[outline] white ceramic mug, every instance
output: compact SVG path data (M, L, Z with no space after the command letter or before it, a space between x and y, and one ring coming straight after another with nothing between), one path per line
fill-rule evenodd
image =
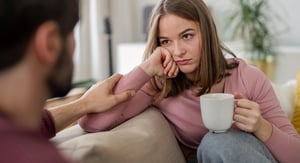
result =
M233 121L234 107L234 97L232 94L220 93L208 93L210 94L205 94L200 96L200 103L202 119L204 124L207 129L213 132L218 133L224 132L228 130L231 126Z

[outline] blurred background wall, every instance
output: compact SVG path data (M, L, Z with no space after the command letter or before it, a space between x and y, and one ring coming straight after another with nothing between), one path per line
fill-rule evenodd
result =
M141 57L137 55L133 56L123 51L120 55L120 50L129 47L136 50L134 53L142 53L146 36L144 30L145 19L144 17L145 7L153 5L159 0L81 0L81 20L75 31L77 38L77 43L78 47L75 54L75 76L74 81L78 81L92 78L97 80L101 80L108 77L111 73L120 71L117 64L120 64L120 60L128 65L136 64L136 61L131 63L132 57ZM276 36L278 40L278 46L282 47L283 51L291 53L298 58L300 63L300 29L300 19L298 16L300 13L298 6L300 6L300 1L296 0L269 0L272 10L277 11L275 17L279 16L280 20L275 22L274 27L278 32ZM215 20L221 39L225 42L230 42L229 38L223 30L226 17L233 8L232 0L204 0L211 10ZM105 22L108 17L110 23L111 33L108 35ZM112 70L109 69L110 56L112 59ZM232 47L238 53L239 48ZM110 40L111 46L108 45ZM297 66L292 69L297 69ZM289 60L296 60L294 58ZM121 57L121 55L127 55Z

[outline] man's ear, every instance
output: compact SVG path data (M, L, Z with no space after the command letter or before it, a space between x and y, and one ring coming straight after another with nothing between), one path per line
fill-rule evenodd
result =
M33 46L35 53L34 53L39 61L43 64L54 64L56 61L61 50L62 46L62 42L59 28L58 24L52 21L48 21L39 26L39 27L36 32L33 39Z

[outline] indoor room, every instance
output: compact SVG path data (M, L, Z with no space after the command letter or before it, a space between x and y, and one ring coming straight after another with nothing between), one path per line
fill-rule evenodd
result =
M147 17L150 13L151 8L158 0L103 0L99 1L95 0L81 1L81 20L76 31L77 37L76 66L74 82L92 79L101 80L107 77L112 73L126 73L142 61L143 54L147 36ZM296 77L300 65L298 62L300 55L300 34L299 30L300 24L297 16L298 12L296 7L299 2L295 0L289 0L287 1L279 0L268 1L268 3L262 10L262 16L266 17L267 21L267 25L271 38L272 50L277 54L271 57L267 54L263 54L273 62L265 65L267 74L274 83L281 84ZM232 21L230 26L227 19L236 11L241 11L236 0L225 0L221 1L213 0L205 0L210 9L215 21L221 41L235 53L239 57L249 59L254 51L247 51L243 37L239 36L233 37L232 31L236 30Z
M300 130L300 49L300 26L298 6L300 2L296 0L204 0L214 19L219 37L224 46L229 48L236 56L255 66L263 72L270 84L262 85L260 78L254 81L258 86L253 88L254 91L263 91L259 89L273 88L275 92L268 90L269 93L274 95L272 105L276 105L276 95L285 115L299 134ZM66 98L48 101L49 107L75 100L81 96L87 88L98 81L102 81L113 74L118 73L126 75L142 62L147 40L147 25L149 17L154 6L160 0L80 0L80 19L74 31L77 45L74 58L75 68L73 82L74 88ZM165 114L169 113L168 111L162 114L155 107L151 107L113 128L106 128L104 132L88 133L81 128L76 122L70 127L61 132L52 140L58 144L59 149L69 157L84 162L129 162L164 163L168 162L191 163L197 162L195 156L189 156L189 150L180 143L181 139L180 135L171 133L177 129ZM125 111L119 114L121 120L126 116L133 116ZM116 115L112 113L105 117L108 122ZM243 74L249 78L245 83L251 80L251 75ZM139 105L130 103L130 109ZM179 101L174 108L182 105ZM199 99L190 99L194 101L199 103ZM285 145L286 149L291 149L289 145ZM185 122L189 120L181 120L180 124ZM293 149L298 148L296 143ZM283 159L292 159L287 157Z
M300 161L300 38L299 0L0 0L0 163L295 163Z

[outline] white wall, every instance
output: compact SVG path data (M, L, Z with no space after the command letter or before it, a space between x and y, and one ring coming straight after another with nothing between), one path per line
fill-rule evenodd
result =
M145 40L145 36L142 29L143 19L142 15L143 11L143 7L150 4L154 4L159 0L111 0L110 2L110 6L111 12L110 12L112 23L112 28L113 34L112 38L113 42L113 57L114 63L118 62L116 58L117 57L117 53L118 45L122 43L137 42L142 42Z
M99 1L97 0L80 0L81 7L80 8L80 13L81 17L77 28L75 28L75 32L76 44L74 62L75 63L74 70L74 76L73 80L74 82L93 78L97 80L103 80L109 76L108 51L107 35L104 32L104 27L103 22L104 18L108 16L109 7L108 1L104 0Z
M154 4L159 0L112 0L110 1L111 5L111 17L113 26L114 36L113 36L116 43L123 42L131 42L142 41L144 40L144 36L142 30L142 25L143 21L142 19L143 7L150 4Z

